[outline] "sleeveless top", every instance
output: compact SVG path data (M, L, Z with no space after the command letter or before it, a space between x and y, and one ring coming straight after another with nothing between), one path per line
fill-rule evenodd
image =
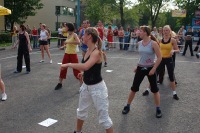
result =
M160 43L160 47L162 58L167 58L171 57L171 51L173 48L172 41L171 43L171 38L166 42L165 43L163 38L162 41Z
M41 29L40 34L40 38L42 39L46 39L41 41L47 41L47 37L48 37L46 32L48 32L46 30L42 31Z
M102 29L98 27L97 29L99 33L99 37L103 40L103 29Z
M87 49L88 48L86 44L82 43L82 46L81 47L85 49ZM83 28L81 32L81 38L85 33L85 29Z
M85 71L84 72L83 76L83 80L86 85L93 85L98 83L102 81L103 80L101 75L101 71L102 61L101 63L97 63L92 66L89 70ZM86 60L85 61L83 57L82 62L83 63L84 63L88 61L90 57L90 54ZM96 48L92 51L93 52Z
M28 44L25 34L25 32L22 34L19 33L19 49L28 49Z
M145 46L143 45L143 41L140 41L139 44L139 49L138 49L140 57L139 59L138 66L150 67L154 65L155 53L152 47L152 40Z
M65 53L68 54L76 54L76 49L77 45L75 44L66 44L66 48ZM68 40L64 41L67 43L68 42L75 42L75 40L74 36L71 37L66 39Z

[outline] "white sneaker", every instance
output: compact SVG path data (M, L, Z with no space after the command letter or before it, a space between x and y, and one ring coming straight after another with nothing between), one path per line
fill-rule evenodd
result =
M45 61L43 60L42 60L38 63L43 63Z
M4 101L8 100L7 99L7 96L5 92L4 94L3 92L1 100Z
M50 60L51 65L52 64L52 60Z

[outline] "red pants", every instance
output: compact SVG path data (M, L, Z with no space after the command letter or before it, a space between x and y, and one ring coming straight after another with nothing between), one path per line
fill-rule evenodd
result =
M62 63L62 64L73 63L80 63L78 62L78 58L77 54L66 54L66 52L63 58ZM60 71L60 78L62 79L66 79L67 71L68 67L67 69L63 70ZM74 76L78 79L79 79L78 76L78 74L81 72L79 70L73 69Z

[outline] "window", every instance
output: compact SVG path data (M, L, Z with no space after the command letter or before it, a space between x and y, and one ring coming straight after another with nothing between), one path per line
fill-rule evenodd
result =
M74 9L72 8L68 8L68 13L70 16L74 16Z
M65 6L56 6L56 9L55 14L58 15L64 15L75 16L75 12L74 14L75 11L74 8L70 8Z

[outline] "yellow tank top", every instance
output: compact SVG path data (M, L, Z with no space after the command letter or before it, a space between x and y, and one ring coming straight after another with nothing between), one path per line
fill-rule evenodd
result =
M15 30L12 35L13 36L17 36L17 34Z
M171 40L169 43L162 44L164 43L160 42L160 48L162 57L165 58L171 57L171 51L173 48L173 47Z
M63 36L66 37L68 36L68 33L65 27L63 27L62 30Z
M65 53L70 54L76 54L76 50L77 44L66 44L66 48ZM68 40L64 41L67 43L68 42L75 42L75 40L74 36L71 37L66 39Z

